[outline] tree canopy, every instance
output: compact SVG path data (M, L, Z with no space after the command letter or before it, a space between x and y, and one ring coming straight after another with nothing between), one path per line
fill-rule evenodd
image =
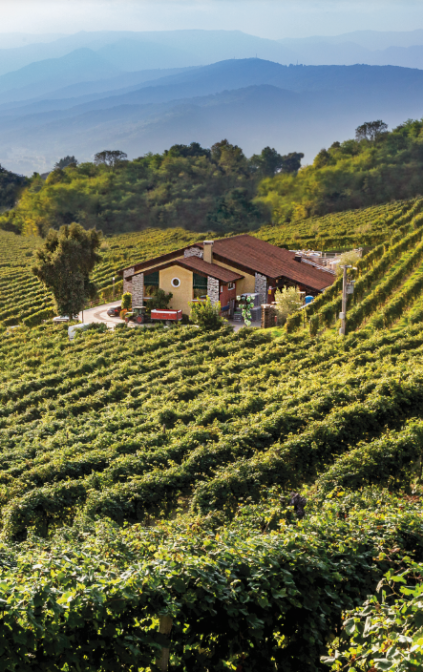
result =
M83 308L87 299L95 296L96 290L95 286L90 279L90 275L96 263L100 260L100 255L95 251L100 247L101 238L100 233L93 229L87 231L80 225L75 223L61 227L59 231L49 230L44 245L35 252L37 262L32 271L53 293L58 314L72 316L79 313Z
M240 147L224 140L207 149L194 142L189 145L175 145L162 154L148 154L132 161L126 161L122 152L99 152L94 163L70 164L62 169L58 164L44 182L39 175L34 175L15 209L0 218L0 227L28 234L46 235L50 228L58 229L62 225L78 222L86 229L96 228L107 234L137 231L149 228L181 227L194 231L208 231L211 227L218 233L223 234L254 229L270 220L268 209L263 205L254 203L258 184L265 173L257 170L255 163L247 158ZM279 169L280 157L274 149L266 148L262 153L261 163L274 161L273 171Z
M18 196L23 187L28 184L28 180L23 176L18 175L12 172L8 171L0 165L0 213L2 209L8 209L13 207Z
M355 139L333 143L331 147L323 149L318 153L312 165L304 167L297 173L280 173L261 182L258 189L258 202L270 206L272 210L272 219L275 224L304 219L309 217L385 203L395 199L407 199L423 194L423 120L409 120L388 133L384 121L379 120L358 126Z

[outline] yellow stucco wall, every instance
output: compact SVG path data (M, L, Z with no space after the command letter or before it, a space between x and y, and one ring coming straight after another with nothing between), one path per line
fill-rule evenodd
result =
M255 293L255 276L246 273L240 270L234 266L231 266L215 259L213 259L213 263L217 265L233 271L240 274L244 276L242 279L237 281L236 284L237 294L248 293Z
M170 303L170 307L176 310L182 310L184 314L189 314L190 310L188 304L193 300L193 272L176 265L159 271L159 287L166 292L171 292L173 297ZM180 285L176 288L172 286L171 282L174 277L180 279Z

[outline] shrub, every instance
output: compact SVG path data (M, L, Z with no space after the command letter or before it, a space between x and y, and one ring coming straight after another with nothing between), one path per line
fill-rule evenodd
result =
M276 309L278 320L278 324L284 324L290 314L298 310L302 306L303 302L298 287L285 287L281 290L277 290L275 294Z
M342 266L347 265L351 266L356 267L361 258L356 250L350 250L352 251L345 252L341 255L339 263L336 268L337 275L341 275L343 272Z
M125 292L122 296L122 300L121 305L122 309L131 310L132 302L132 294L129 292Z
M152 293L150 299L146 303L146 313L150 314L152 309L165 309L169 307L169 304L174 295L171 292L167 293L163 290L159 288L155 288Z
M207 330L215 330L222 326L223 322L223 318L220 316L221 306L220 302L218 302L213 305L211 302L210 297L207 297L206 301L189 303L191 311L190 316L191 322L198 325L201 328Z

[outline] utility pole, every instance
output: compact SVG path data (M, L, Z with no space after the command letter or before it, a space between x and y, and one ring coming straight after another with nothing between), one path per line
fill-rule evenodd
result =
M348 282L347 273L347 269L352 268L352 265L343 265L343 277L342 300L342 311L339 315L339 319L341 320L341 326L339 330L339 335L346 335L346 323L347 301L347 294L352 294L354 290L354 282Z

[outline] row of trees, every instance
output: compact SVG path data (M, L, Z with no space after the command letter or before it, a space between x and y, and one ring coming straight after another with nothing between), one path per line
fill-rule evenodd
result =
M212 230L222 234L253 229L270 220L268 207L255 201L258 185L262 179L280 173L293 175L300 169L303 153L293 153L283 156L270 147L248 159L240 147L223 140L206 149L194 142L189 145L175 145L161 154L148 154L130 162L125 152L106 150L95 155L94 162L79 164L75 156L67 156L57 162L54 169L44 181L39 174L34 174L15 208L0 218L0 227L27 234L47 235L49 229L77 222L86 228L96 228L108 234L140 230L151 227L162 228L181 226L190 230L203 231Z

